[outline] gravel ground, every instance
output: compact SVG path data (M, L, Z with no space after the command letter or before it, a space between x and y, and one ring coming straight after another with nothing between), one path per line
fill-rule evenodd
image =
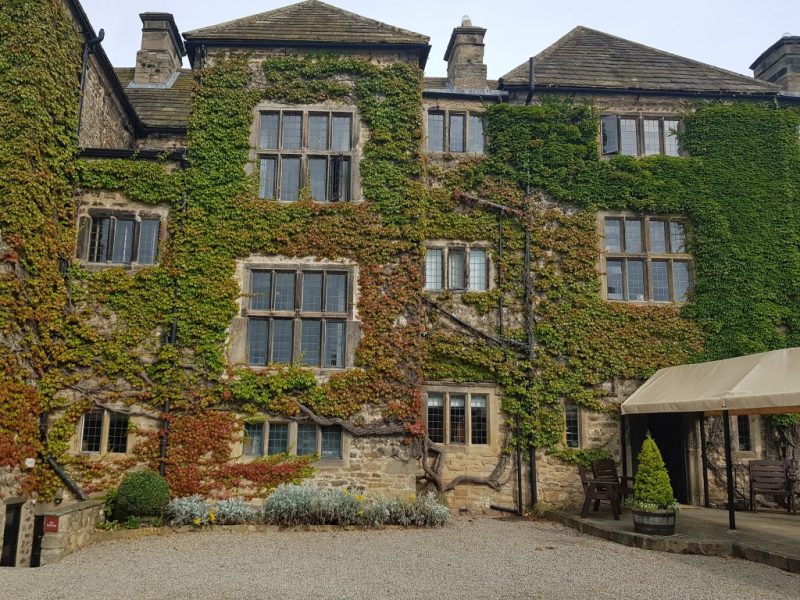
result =
M346 598L350 599L421 598L493 599L498 598L595 599L700 600L777 599L800 598L800 576L742 560L656 553L630 548L589 537L552 523L502 519L461 517L444 530L328 531L265 531L242 533L218 530L95 544L54 564L37 569L3 569L0 573L0 599L58 599L189 599Z

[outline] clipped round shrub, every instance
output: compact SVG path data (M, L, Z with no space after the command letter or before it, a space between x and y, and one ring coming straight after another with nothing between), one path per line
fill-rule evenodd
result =
M170 499L170 491L166 480L157 473L149 470L142 470L125 475L117 491L115 514L116 519L125 519L130 516L161 516Z

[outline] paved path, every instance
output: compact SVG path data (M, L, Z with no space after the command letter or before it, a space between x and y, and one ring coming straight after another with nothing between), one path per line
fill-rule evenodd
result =
M1 600L68 599L178 599L359 598L448 598L469 599L524 598L568 599L761 600L800 599L800 576L744 560L656 553L630 548L586 536L553 523L483 518L472 520L461 517L450 527L437 530L339 531L314 532L273 530L244 533L218 530L95 544L55 564L36 569L3 569L0 573Z

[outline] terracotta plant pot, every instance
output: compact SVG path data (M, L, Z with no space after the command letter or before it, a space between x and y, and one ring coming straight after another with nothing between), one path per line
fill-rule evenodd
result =
M652 535L673 535L675 531L676 512L667 510L651 512L632 509L635 532Z

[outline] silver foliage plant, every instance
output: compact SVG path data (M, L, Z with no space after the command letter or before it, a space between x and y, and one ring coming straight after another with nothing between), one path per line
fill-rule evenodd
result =
M441 504L433 493L409 499L395 498L390 499L370 498L340 489L322 488L310 483L300 484L282 484L267 499L261 512L266 522L285 526L300 525L322 525L326 524L377 527L385 525L394 525L424 527L443 526L450 521L450 511Z
M200 495L193 495L187 497L172 499L167 506L165 510L165 515L166 521L170 526L175 527L186 525L204 526L210 523L211 507Z
M255 523L260 520L260 515L258 509L240 498L233 498L231 499L221 500L216 503L215 509L216 523L224 525Z

